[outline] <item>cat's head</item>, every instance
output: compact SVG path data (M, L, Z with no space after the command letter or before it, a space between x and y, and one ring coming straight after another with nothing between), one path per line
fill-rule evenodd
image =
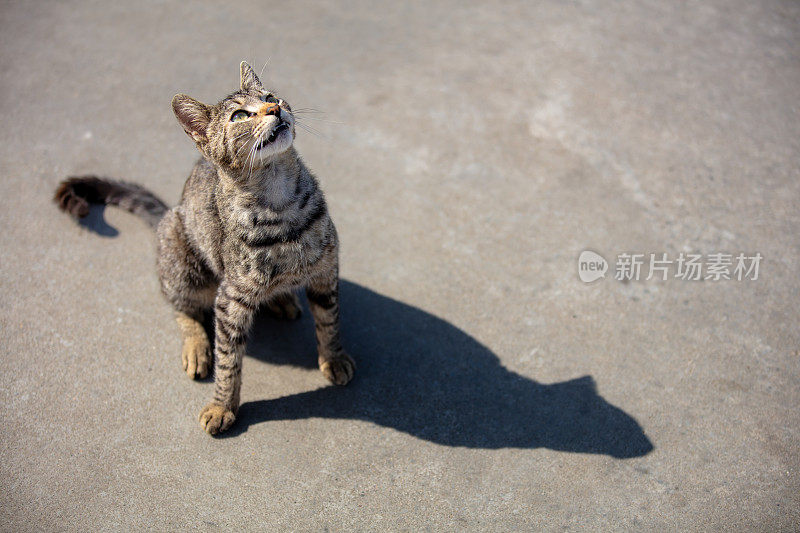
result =
M295 135L295 121L289 105L264 87L250 65L243 61L240 66L240 89L213 106L205 104L184 94L177 94L172 101L173 110L179 122L186 132L196 143L198 148L205 157L224 168L237 172L249 172L264 165L276 155L282 153L292 146Z

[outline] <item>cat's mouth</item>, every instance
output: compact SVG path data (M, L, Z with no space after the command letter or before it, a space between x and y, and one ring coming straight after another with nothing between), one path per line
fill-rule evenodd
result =
M272 130L272 132L257 145L257 151L265 147L275 141L280 134L284 131L289 129L289 125L285 122L281 122L277 127Z

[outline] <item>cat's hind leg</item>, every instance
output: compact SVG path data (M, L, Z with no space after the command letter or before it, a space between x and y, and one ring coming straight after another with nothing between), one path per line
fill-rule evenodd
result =
M184 371L193 379L201 379L207 377L212 367L212 351L210 341L203 325L204 313L213 306L218 284L213 274L190 246L185 234L180 216L174 210L167 213L158 228L158 273L162 291L177 311L176 319L180 327L183 343L181 359Z
M318 362L320 370L327 379L337 385L346 385L354 376L355 364L353 360L344 350L341 345L339 330L339 295L338 264L334 252L328 259L330 265L327 271L309 281L306 287L306 294L311 312L314 318L318 349Z
M183 369L191 379L202 379L207 377L212 367L212 351L208 336L202 323L202 317L192 316L179 311L175 317L181 330L183 344L181 357Z
M285 292L277 295L267 301L266 308L269 315L275 318L283 320L295 320L299 318L302 312L300 301L296 292Z

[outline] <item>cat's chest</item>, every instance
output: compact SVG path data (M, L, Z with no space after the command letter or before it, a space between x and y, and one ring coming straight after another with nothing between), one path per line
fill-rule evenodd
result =
M229 234L237 237L241 242L257 249L265 247L281 241L291 234L299 222L301 212L293 205L286 206L279 210L257 204L244 207L237 207L234 211L232 223L229 229Z
M319 246L314 241L314 235L303 235L303 238L293 239L301 214L293 209L284 209L281 213L268 208L241 209L237 216L237 223L229 233L231 241L226 269L252 284L264 286L270 286L281 283L300 284L309 276L311 266L315 261Z

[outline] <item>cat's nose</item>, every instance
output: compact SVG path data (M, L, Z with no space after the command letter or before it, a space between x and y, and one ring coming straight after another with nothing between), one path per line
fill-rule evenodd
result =
M262 116L273 115L280 118L280 105L272 103L267 103L260 108L257 115Z

